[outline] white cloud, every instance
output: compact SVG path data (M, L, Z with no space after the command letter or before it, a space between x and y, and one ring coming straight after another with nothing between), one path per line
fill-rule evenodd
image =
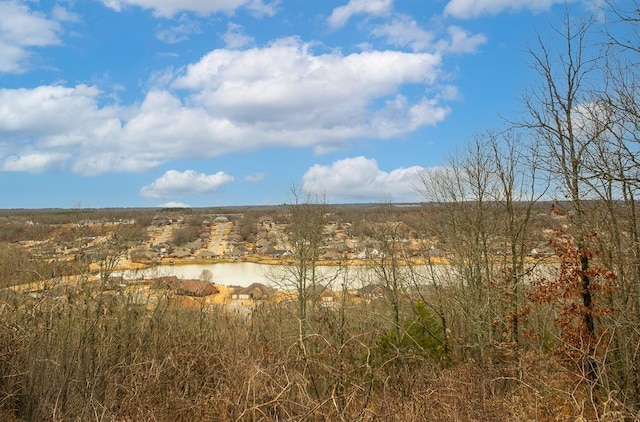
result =
M59 5L55 5L52 10L52 16L56 21L61 22L71 22L73 23L80 22L81 19L79 15L70 11Z
M34 151L46 154L67 154L66 170L82 174L146 171L170 160L203 158L270 147L307 147L319 153L342 148L354 139L387 139L404 135L425 126L436 125L447 117L449 108L439 103L439 89L451 90L441 84L441 58L437 54L390 51L371 51L347 55L337 53L313 54L310 45L295 39L285 39L265 47L245 50L214 50L177 75L171 71L165 72L158 87L150 90L140 104L124 107L102 104L110 97L94 86L78 85L74 87L42 86L31 89L0 89L0 137L3 141L0 160L12 156L17 159ZM410 97L398 94L408 85L416 86L422 93ZM433 98L426 97L424 92L433 92Z
M102 152L101 149L97 151L82 151L75 155L71 164L70 170L75 173L90 176L111 172L127 172L131 173L148 171L165 162L165 159L158 158L158 154L154 152L129 155L124 148L122 152L112 152L110 151Z
M462 19L467 19L474 18L485 15L494 15L506 11L511 11L516 12L525 9L536 11L540 11L545 10L555 4L561 4L566 2L566 0L450 0L444 9L444 14Z
M269 3L266 3L262 0L251 0L246 5L247 9L251 11L255 17L261 17L265 16L270 17L275 15L278 9L281 0L273 0Z
M397 135L378 132L380 125L401 126L413 107L429 100L420 97L412 105L408 100L403 103L404 109L396 109L393 116L385 117L384 109L373 107L374 103L387 98L394 98L400 87L406 84L429 86L437 84L440 76L441 59L439 55L424 53L416 54L393 51L370 51L344 56L338 53L315 55L311 54L311 46L293 38L278 41L267 47L241 51L215 50L187 69L173 84L173 88L189 89L194 92L192 103L213 114L224 110L224 118L238 129L250 127L261 131L264 142L278 142L291 146L331 147L353 137L384 138ZM424 124L435 124L444 118L447 109L432 102L433 115L424 118ZM414 125L405 129L404 133L416 129ZM391 123L385 118L394 118Z
M477 34L471 35L459 26L451 26L447 28L447 38L438 39L436 32L432 30L428 31L419 26L417 22L411 17L403 15L398 15L388 23L375 26L372 31L373 36L385 38L388 44L398 47L409 47L415 52L434 51L438 53L472 53L476 51L478 47L486 42L486 37L482 34Z
M261 0L182 0L178 1L174 0L101 0L104 5L118 12L127 6L137 6L146 9L152 10L155 16L169 18L180 12L193 12L203 16L208 16L215 13L231 13L241 7L246 7L256 15L263 16L272 16L275 12L278 1L267 3Z
M192 34L196 34L201 32L201 28L199 22L189 18L185 14L179 18L178 24L165 28L158 29L156 32L156 38L168 44L175 44L186 41L189 39Z
M418 199L415 189L420 183L420 176L425 168L418 166L397 169L387 172L379 169L377 161L360 156L336 161L329 166L315 165L304 174L302 188L306 193L324 195L328 198L346 200L365 200L380 201L390 199L394 201L414 201Z
M64 165L69 156L68 154L60 153L48 153L30 152L19 156L10 156L5 159L1 166L3 171L25 172L34 173L40 173L49 170L60 168Z
M43 47L57 45L61 43L59 36L61 27L59 23L46 17L40 13L30 10L28 6L16 1L0 1L0 73L18 73L26 71L32 47Z
M198 195L210 194L216 192L220 187L233 181L233 177L222 172L208 175L203 173L199 173L193 170L188 170L181 172L174 170L169 170L164 175L157 179L151 184L143 187L140 192L143 196L153 198L173 197L177 196Z
M374 27L372 32L374 36L386 38L387 42L392 45L402 47L409 47L414 51L426 51L431 49L435 35L432 31L428 31L420 27L414 19L405 15L399 15L390 21L390 22Z
M346 5L335 8L327 20L330 27L337 28L344 26L351 17L357 14L367 14L377 16L383 16L389 14L392 8L393 0L350 0Z
M4 156L0 158L5 160L4 168L16 171L28 171L30 165L42 170L53 165L63 167L64 162L72 165L74 172L84 168L86 174L97 174L109 164L109 155L120 149L119 144L121 129L120 115L122 110L112 107L98 107L100 92L97 88L82 85L71 88L56 86L43 86L32 89L0 89L0 135L9 147L5 147ZM111 166L109 171L119 171L117 167ZM39 151L35 156L33 151Z
M107 7L119 13L122 9L122 0L101 0L102 4Z
M107 107L100 109L97 104L101 92L94 86L78 85L74 87L50 86L42 86L31 89L0 89L0 128L2 135L24 134L45 136L45 145L49 145L64 142L73 142L73 134L87 130L101 130L103 124L108 124L111 117L115 116L114 110Z
M254 40L243 31L242 26L234 23L229 22L227 26L227 31L222 35L222 39L225 43L227 49L239 49L249 45L253 44Z
M163 204L159 205L159 207L164 208L189 208L191 207L187 204L181 202L171 201Z
M449 39L439 41L436 45L436 49L444 53L446 52L455 53L474 53L482 45L486 43L487 39L483 34L477 34L471 35L461 27L457 26L450 26L448 29Z
M376 112L372 120L372 126L381 138L390 138L402 135L424 126L432 126L443 120L450 112L449 108L439 106L436 100L430 100L424 99L418 103L411 105L404 96L398 95L392 100L386 102L385 107Z

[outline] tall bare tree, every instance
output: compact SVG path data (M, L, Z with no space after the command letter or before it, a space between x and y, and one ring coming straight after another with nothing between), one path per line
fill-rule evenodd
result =
M291 189L292 202L287 208L287 216L288 224L284 234L276 226L274 229L281 245L287 248L287 259L277 272L270 276L273 282L285 289L295 292L296 300L296 313L304 333L307 329L309 313L316 307L320 295L324 289L329 288L338 274L325 274L319 271L318 265L323 239L323 233L328 212L328 207L323 199L308 194L304 194L295 188Z
M531 50L532 66L539 76L540 85L530 92L524 101L530 117L524 125L533 130L542 141L544 155L548 158L544 164L557 183L556 187L561 195L568 200L575 234L575 243L579 252L581 289L580 293L583 309L583 326L586 332L586 351L585 374L593 383L599 378L595 355L595 346L597 339L593 300L594 291L590 272L589 232L590 222L584 198L591 194L585 181L587 174L585 166L586 157L596 141L603 135L605 128L590 118L588 103L592 100L598 74L599 55L590 56L588 41L593 21L573 22L567 9L564 22L561 28L554 28L555 33L562 42L562 49L558 52L552 51L544 40L539 38L536 50Z
M452 302L448 308L451 314L448 320L457 322L457 326L450 325L454 337L460 341L459 351L463 359L471 357L483 360L495 334L493 323L497 309L497 295L492 290L492 284L496 276L496 262L494 258L497 244L499 203L495 200L500 197L500 187L494 171L491 153L479 136L464 149L450 158L448 166L423 175L423 193L426 200L438 208L439 219L431 226L431 231L445 242L442 246L451 257L449 264L442 267L440 280L448 287Z
M547 190L547 182L539 175L539 162L540 158L536 142L513 130L509 130L502 133L487 132L485 136L487 149L491 159L491 164L494 169L498 187L496 201L500 208L500 220L505 222L501 234L505 240L507 252L502 255L506 258L506 267L501 272L506 276L510 310L507 317L511 330L511 340L517 345L520 340L520 320L525 305L524 295L527 276L535 266L535 262L528 264L528 257L533 245L533 231L531 225L534 207Z

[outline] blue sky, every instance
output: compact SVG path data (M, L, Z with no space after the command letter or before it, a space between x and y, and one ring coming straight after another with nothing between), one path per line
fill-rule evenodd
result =
M321 194L331 203L417 200L416 178L423 169L446 165L448 157L480 131L501 127L501 116L510 117L520 109L521 94L534 80L527 49L536 43L537 34L552 45L555 41L550 25L560 25L565 11L565 0L77 0L54 1L0 0L0 208L87 207L147 207L182 204L192 207L288 203L292 185L307 193ZM572 16L591 15L604 0L575 0L567 3Z

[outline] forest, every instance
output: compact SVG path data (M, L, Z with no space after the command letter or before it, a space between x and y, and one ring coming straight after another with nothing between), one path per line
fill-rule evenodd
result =
M564 43L563 51L550 51L542 38L530 48L531 67L538 79L523 95L523 114L501 128L478 132L463 150L453 153L447 165L423 174L420 189L424 201L409 208L381 203L366 214L358 208L339 208L294 191L291 202L278 211L285 222L290 253L278 286L292 292L290 301L265 302L248 316L231 314L223 308L186 309L174 306L169 293L147 303L105 285L130 241L141 236L152 217L132 209L119 217L137 221L121 232L112 228L91 234L111 239L90 260L62 263L22 254L15 239L45 239L60 235L46 226L5 225L0 243L0 419L9 421L74 420L119 421L267 420L396 421L444 420L467 421L525 420L618 421L640 419L640 222L638 214L640 128L638 2L610 3L613 20L603 27L599 20L574 22L567 11L564 27L554 29ZM329 280L317 270L327 219L346 212L361 237L374 240L378 254L367 261L382 295L375 298L351 299L350 266L345 261L340 277ZM53 279L77 275L77 288L59 300L56 295L28 296L8 287L17 276L24 282ZM339 293L330 309L318 301L317 289L330 283ZM99 282L89 283L83 277L91 262L101 268ZM50 218L72 223L78 213L42 213ZM405 245L409 234L423 246L409 253ZM446 266L435 251L447 250ZM533 253L543 243L550 253ZM416 271L417 262L431 273Z

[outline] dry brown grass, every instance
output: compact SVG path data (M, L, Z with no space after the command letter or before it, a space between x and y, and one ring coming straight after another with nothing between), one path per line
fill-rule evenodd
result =
M85 420L108 421L263 421L278 420L307 421L433 421L596 420L605 418L590 411L583 392L575 388L574 379L545 354L532 351L516 359L485 364L471 362L441 362L417 354L397 355L384 360L374 359L385 320L363 308L349 309L346 321L341 322L336 311L317 310L304 331L286 304L259 307L250 316L229 314L210 300L159 295L151 307L129 292L103 292L87 284L83 290L73 292L66 300L45 297L29 303L17 293L0 300L0 420L48 421Z

